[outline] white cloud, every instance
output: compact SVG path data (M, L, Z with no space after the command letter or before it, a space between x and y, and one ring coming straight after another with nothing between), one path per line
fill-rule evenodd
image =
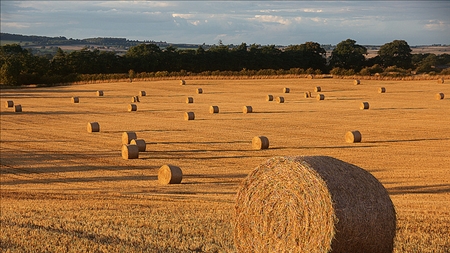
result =
M282 25L290 25L292 22L289 20L279 16L267 15L255 15L254 18L250 18L250 20L255 20L260 22L269 23L278 23Z
M172 18L173 16L174 18L177 17L185 19L190 19L194 17L194 15L192 14L179 14L176 13L172 14Z
M321 9L303 9L304 12L311 13L320 13L324 11Z
M440 20L429 20L427 24L425 24L425 29L435 31L443 31L447 30L447 32L450 28L450 24L447 22Z

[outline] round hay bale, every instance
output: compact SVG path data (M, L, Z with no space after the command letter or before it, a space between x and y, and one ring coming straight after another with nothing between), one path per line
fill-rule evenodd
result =
M361 142L362 138L361 133L359 131L355 130L356 131L348 131L345 135L345 141L348 143L352 143Z
M444 99L444 93L437 93L435 96L435 97L437 100L441 100Z
M19 104L18 104L14 106L14 112L22 112L22 106Z
M79 97L72 97L71 99L72 103L79 103Z
M309 79L314 79L314 75L310 74L308 74L307 77Z
M362 102L360 105L360 109L363 110L369 109L369 103L367 102Z
M444 78L443 77L438 79L437 80L438 85L439 84L443 84L444 82Z
M131 131L125 131L127 132L123 132L122 137L122 144L130 144L131 140L136 139L137 139L137 136L135 132Z
M273 101L273 95L267 95L266 97L266 101Z
M87 125L87 132L91 133L94 132L100 132L100 126L98 122L89 122Z
M209 111L211 114L219 113L219 107L217 106L210 106Z
M188 121L190 120L194 120L195 119L195 115L194 112L185 112L184 115L184 119Z
M161 166L158 172L158 181L159 183L164 185L171 184L180 184L182 180L182 171L179 167L172 165L166 164L168 165L165 165Z
M252 140L252 148L257 150L268 149L269 147L269 141L267 137L265 136L255 136Z
M254 112L253 111L252 106L244 106L243 109L243 113L245 114Z
M360 84L360 80L356 80L358 79L354 80L354 85L359 85Z
M290 93L290 88L285 87L284 89L283 87L283 93Z
M385 93L386 91L385 87L379 87L378 89L378 93Z
M11 100L7 100L9 101L5 101L5 108L10 108L14 107L14 102Z
M180 80L180 85L185 85L186 84L185 80Z
M202 94L203 92L202 88L197 88L196 91L197 94Z
M386 190L380 182L367 171L356 166L331 157L323 156L300 156L296 157L274 157L261 164L243 180L238 190L235 206L234 229L234 240L237 252L313 252L392 253L396 228L396 215L394 206Z
M137 105L135 104L129 104L128 107L128 111L137 111Z
M324 100L325 97L324 94L319 94L316 96L316 100Z
M322 87L318 86L314 88L314 91L317 92L321 92L321 88Z
M96 95L99 96L104 96L104 92L102 90L98 90L97 92L96 90Z
M276 100L277 103L284 103L285 100L284 97L277 97Z
M132 139L130 142L131 145L135 145L139 147L138 148L139 152L145 152L146 150L146 143L144 139Z
M311 96L311 92L307 91L308 92L304 92L304 97L306 98L310 98Z
M146 96L146 91L140 91L139 94L139 96L143 97L141 96Z
M139 157L139 148L137 145L129 144L123 144L122 147L121 151L122 153L122 158L125 159L138 159Z
M193 97L187 97L186 99L186 103L193 103Z
M133 103L136 102L140 102L139 96L134 96L131 98L131 102Z

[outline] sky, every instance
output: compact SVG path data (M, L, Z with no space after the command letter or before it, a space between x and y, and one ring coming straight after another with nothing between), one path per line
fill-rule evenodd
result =
M352 39L362 45L381 45L397 40L404 40L411 46L420 45L443 44L450 45L450 1L315 1L139 1L34 1L1 0L1 32L28 35L33 35L79 39L99 37L114 37L141 40L165 41L169 43L210 44L229 44L296 45L311 41L321 44L336 44L347 39Z

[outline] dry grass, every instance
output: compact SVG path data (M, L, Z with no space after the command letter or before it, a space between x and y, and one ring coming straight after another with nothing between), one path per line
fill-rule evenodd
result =
M396 208L398 221L394 252L445 252L450 246L450 213L448 206L450 199L449 153L450 147L450 99L436 100L432 97L439 92L450 93L449 84L436 84L436 77L425 80L364 80L364 85L348 85L354 79L299 78L198 80L190 78L188 87L179 85L179 79L145 82L134 81L131 89L128 82L91 84L43 88L7 89L1 91L0 103L11 100L27 109L19 115L1 105L0 153L1 215L0 251L23 252L199 252L235 252L232 224L235 198L239 184L251 171L264 161L275 156L326 155L354 164L370 172L385 186ZM140 153L139 159L125 160L120 157L121 135L124 131L135 131L140 138L148 140L146 152ZM184 170L182 184L162 186L157 181L158 169L164 164L175 164ZM151 103L141 102L137 114L122 109L129 103L129 98L139 90L146 90L151 96ZM261 98L285 87L292 87L288 102L279 108ZM249 139L262 134L269 136L271 149L255 152L249 145ZM364 135L364 141L355 146L343 142L343 134L350 129L359 129ZM305 99L302 92L317 86L325 87L326 100L318 102L313 99ZM194 92L189 87L203 87L209 91L188 106L183 99ZM180 117L187 107L198 114L199 120L184 122ZM86 122L101 122L102 131L93 135L86 132ZM245 115L241 111L244 102L257 108L257 112ZM371 108L363 113L354 106L361 101L369 101ZM207 109L212 104L220 105L220 114L210 115ZM66 100L73 96L82 96L83 102L74 106ZM108 95L100 99L95 96L95 90L106 90ZM375 93L383 85L389 92L382 95Z

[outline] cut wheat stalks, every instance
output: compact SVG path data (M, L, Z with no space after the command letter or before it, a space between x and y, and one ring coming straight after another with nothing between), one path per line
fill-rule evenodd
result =
M319 94L316 96L316 100L324 100L325 98L324 94Z
M285 87L284 89L283 87L283 93L290 93L290 88Z
M14 112L22 112L22 106L20 104L16 104L15 106L14 104Z
M237 252L306 252L310 253L329 252L341 252L392 253L396 229L396 215L394 206L386 190L380 182L366 170L334 158L325 156L300 156L296 157L274 157L261 164L246 177L241 183L236 196L234 224L234 241Z
M353 81L354 83L354 85L359 85L360 84L360 80L357 80L357 79Z
M284 97L277 97L276 100L277 103L284 103L285 101Z
M304 97L306 98L310 98L311 96L311 92L307 91L308 92L304 92Z
M186 84L185 80L180 80L180 85L185 85Z
M72 103L79 103L79 97L72 97L71 100Z
M268 149L269 147L269 139L265 136L255 136L252 140L252 149L260 150L264 149Z
M202 94L203 92L202 88L197 88L196 91L197 94Z
M140 91L139 94L139 96L143 97L141 96L146 96L146 91Z
M177 166L166 164L168 165L165 165L161 166L158 172L158 181L159 183L164 185L171 184L180 184L182 180L182 170Z
M193 101L193 97L187 97L186 99L186 103L193 103L194 99Z
M367 102L362 102L360 105L360 109L363 110L369 109L369 103Z
M219 113L219 107L217 106L210 106L209 110L210 114L215 114Z
M245 114L254 112L253 111L253 110L252 106L243 106L243 113Z
M98 90L97 92L96 90L96 95L99 96L104 96L104 92L102 90Z
M441 100L444 99L444 93L437 93L435 96L435 97L437 100Z
M361 133L359 131L355 130L356 131L348 131L345 135L345 141L348 143L352 143L361 142L362 138Z
M128 107L128 111L137 111L137 105L135 104L129 104Z
M266 101L273 101L273 95L270 95L270 94L266 96Z
M379 87L378 89L378 93L385 93L386 91L385 87Z
M132 139L130 142L131 145L135 145L138 146L138 151L141 152L145 152L146 150L146 143L144 139Z
M130 159L138 159L139 157L139 148L137 145L131 144L123 144L122 147L121 151L122 153L122 158L127 160Z
M133 103L136 102L140 102L139 96L134 96L131 98L131 102Z
M195 115L194 112L185 112L184 115L184 120L189 121L189 120L193 120L195 119Z
M87 125L87 132L91 133L94 132L100 132L100 126L98 122L89 122Z
M322 87L318 86L314 88L314 91L317 92L321 92L321 88Z
M137 139L137 134L135 132L131 131L127 131L122 133L122 144L130 144L131 140L136 139Z
M7 100L9 101L5 101L5 108L10 108L14 107L14 102L11 100Z

